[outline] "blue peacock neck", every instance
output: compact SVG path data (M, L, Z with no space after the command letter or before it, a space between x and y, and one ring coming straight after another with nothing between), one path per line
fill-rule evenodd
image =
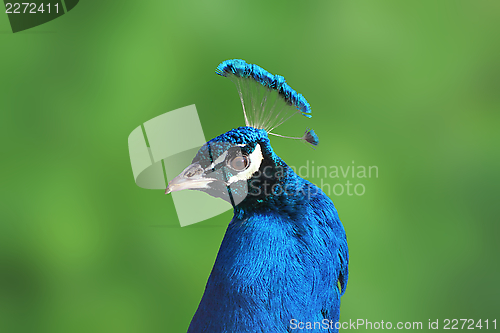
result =
M234 216L239 220L245 220L260 214L276 214L285 218L290 218L296 221L304 212L304 207L312 196L317 195L320 190L314 185L298 176L286 163L273 153L273 157L265 158L258 174L248 181L248 193L245 199L240 203L234 207Z
M307 196L295 195L280 196L276 195L259 202L245 201L234 208L234 216L227 229L206 287L205 293L198 309L199 317L195 316L196 321L203 317L218 318L229 331L248 332L240 328L248 324L249 332L286 332L286 327L292 318L310 318L320 320L322 303L318 301L323 293L336 300L339 296L332 291L335 287L328 282L337 278L327 279L323 283L318 264L313 258L310 245L311 227L315 230L316 224L310 225L313 208ZM299 177L289 167L283 180L285 184L294 180L308 188L315 186ZM279 207L271 204L279 203Z

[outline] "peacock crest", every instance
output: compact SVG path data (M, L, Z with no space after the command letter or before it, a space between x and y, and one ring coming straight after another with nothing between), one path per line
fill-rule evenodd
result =
M313 129L307 129L302 137L291 137L273 133L275 129L295 115L300 114L311 119L311 107L305 98L290 87L286 82L283 76L272 74L257 65L247 63L243 60L237 59L223 61L216 69L217 74L228 78L235 84L241 101L246 125L252 127L259 129L264 129L268 134L285 138L296 139L301 139L316 147L319 143L319 140Z

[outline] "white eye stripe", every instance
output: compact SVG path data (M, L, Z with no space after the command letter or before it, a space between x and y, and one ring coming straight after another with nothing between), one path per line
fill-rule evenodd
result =
M233 183L240 180L247 180L251 178L254 173L258 171L262 162L263 158L262 152L261 149L260 144L257 144L254 150L249 156L250 162L250 166L245 170L229 178L228 183L229 184Z
M225 159L228 153L228 151L226 151L218 157L214 162L205 169L205 171L211 170L212 169L217 165L223 162L224 162Z
M226 151L218 157L214 162L213 164L216 165L224 161L228 153L228 151Z
M227 150L219 156L214 162L205 169L203 170L207 171L212 169L217 165L223 162L224 162L225 159L228 153L228 150ZM241 147L245 147L247 145L245 144L239 144L235 146Z

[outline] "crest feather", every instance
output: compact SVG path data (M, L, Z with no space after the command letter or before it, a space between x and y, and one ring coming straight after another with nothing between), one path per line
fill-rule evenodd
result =
M306 131L303 137L304 140L314 146L318 146L319 142L319 139L313 129L309 129L311 130L306 130Z
M235 83L238 91L243 108L246 126L263 129L269 132L283 123L294 115L299 113L309 118L311 117L311 109L309 104L305 98L290 87L286 82L283 76L272 74L257 65L247 63L243 60L237 59L223 61L216 69L217 74L228 78Z

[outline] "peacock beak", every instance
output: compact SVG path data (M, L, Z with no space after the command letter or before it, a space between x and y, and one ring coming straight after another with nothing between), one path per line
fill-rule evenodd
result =
M197 163L193 163L185 169L177 176L169 182L165 192L166 195L172 192L188 189L196 189L209 188L209 184L217 179L205 177L205 170Z

